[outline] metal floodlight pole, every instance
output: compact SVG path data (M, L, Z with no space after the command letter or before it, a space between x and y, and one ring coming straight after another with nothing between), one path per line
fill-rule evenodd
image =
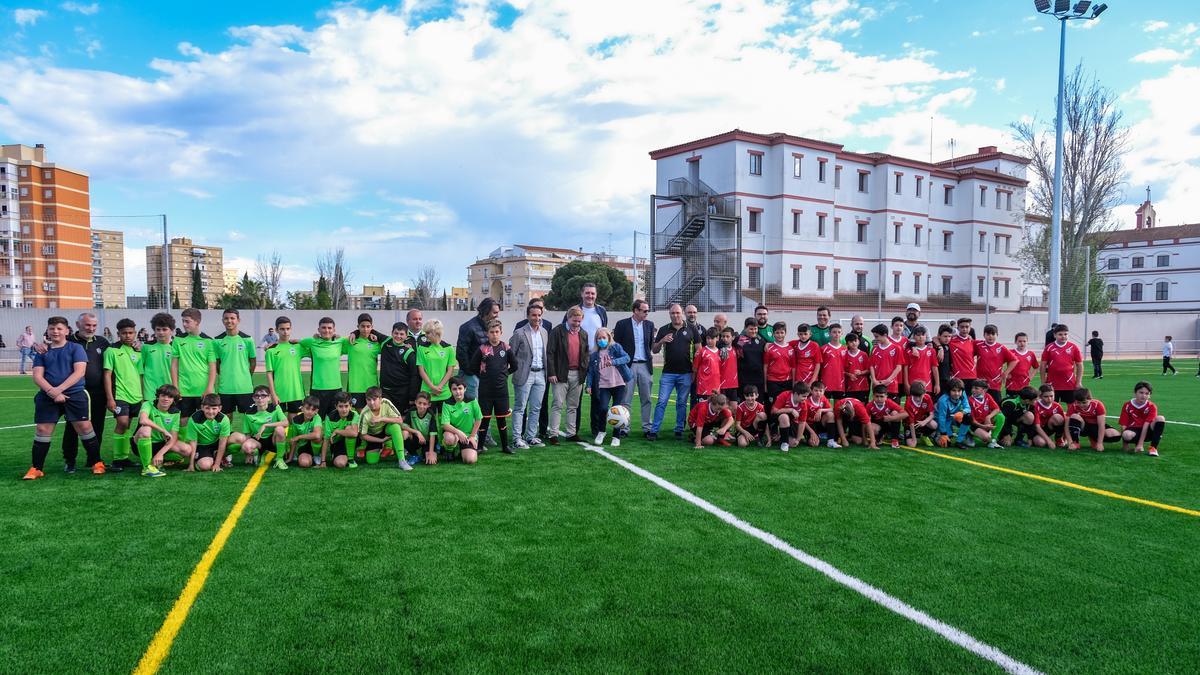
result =
M167 214L160 214L162 219L163 241L163 285L164 291L163 308L168 310L171 306L170 271L170 258L167 219Z
M992 244L989 242L986 249L987 253L986 258L986 278L984 291L985 313L985 325L990 323L990 308L991 300L988 299L986 292L993 287L992 274Z
M1090 306L1090 279L1091 275L1090 246L1084 248L1084 263L1085 267L1084 272L1084 279L1085 283L1084 290L1083 318L1084 328L1083 336L1085 341L1090 338L1088 330Z
M632 265L633 263L633 288L632 299L636 301L638 290L638 276L637 239L638 233L635 229L634 234L633 257Z

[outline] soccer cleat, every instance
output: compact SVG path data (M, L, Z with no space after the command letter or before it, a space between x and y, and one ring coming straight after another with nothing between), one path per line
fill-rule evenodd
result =
M603 445L604 440L607 433L603 432L598 433L594 440L594 445Z
M532 447L537 446L543 446L544 442L540 438L535 436L527 441L528 445Z
M898 449L900 446L900 442L896 439L892 439L890 443L891 447L894 449Z
M107 471L105 466L102 461L96 463L92 465L92 471L93 475L104 475Z
M31 467L28 471L23 477L23 480L34 480L42 478L44 476L44 472L40 470L35 467Z
M401 457L398 461L398 466L401 470L406 471L412 471L413 467L406 461Z
M278 457L274 460L273 467L276 469L283 470L287 470L288 468L287 464L282 457Z
M1074 451L1074 450L1078 450L1080 447L1079 443L1075 442L1071 442L1068 446L1068 449Z
M826 443L827 447L834 449L839 449L842 447L835 439L829 438Z
M614 447L619 447L621 443L621 439L619 437L615 436L614 436L611 441L611 446Z
M937 443L938 447L944 448L948 447L949 441L948 436L943 434L938 437Z
M232 458L229 454L224 456L222 464L222 468L231 468L233 465Z
M783 452L789 452L789 444L785 441L780 444L780 450Z
M556 446L559 444L559 437L556 435L552 435L548 441L549 445Z
M76 472L76 468L74 464L65 464L64 467L64 473L70 475L74 474Z
M157 467L152 464L146 467L141 471L141 475L144 477L156 478L165 477L166 473L162 471Z
M1001 449L1003 446L996 441L994 440L987 445L988 448L997 449Z
M1156 447L1152 446L1147 450L1147 454L1152 457L1158 457L1159 455Z
M933 441L930 436L926 435L927 436L922 436L922 440L923 444L927 447L933 447Z
M502 454L515 455L517 450L512 446L506 446L501 449Z
M357 462L352 459L347 463L347 468L352 469L356 469L359 467L358 466Z
M657 440L657 432L647 432L645 435L645 439L652 442Z
M674 433L675 437L677 440L681 440L683 437L683 432L680 430L676 430Z

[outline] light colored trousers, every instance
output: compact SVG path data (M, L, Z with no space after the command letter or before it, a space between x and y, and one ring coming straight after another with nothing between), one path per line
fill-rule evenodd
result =
M577 414L583 389L583 375L574 369L568 372L568 381L551 384L553 394L548 422L548 431L551 436L557 436L568 437L576 435ZM566 426L565 433L559 431L565 405L565 420Z
M513 409L513 439L523 438L526 442L535 437L538 427L543 396L546 389L545 370L537 372L530 372L524 384L515 388L515 399ZM530 422L526 426L526 414Z
M654 402L652 396L653 377L651 363L630 363L632 378L627 384L621 403L632 410L631 405L634 391L636 387L640 405L640 421L643 432L648 432L652 428Z

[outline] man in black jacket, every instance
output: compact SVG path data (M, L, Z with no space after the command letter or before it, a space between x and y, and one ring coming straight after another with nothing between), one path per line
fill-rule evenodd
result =
M103 447L103 434L105 419L107 415L107 394L104 386L103 369L104 353L112 344L97 332L99 326L96 314L85 312L77 318L76 325L78 330L69 335L67 341L80 344L88 358L88 362L84 382L85 389L90 396L90 419L99 444ZM65 470L73 474L78 454L79 440L73 425L67 424L64 432L62 446ZM123 470L124 466L114 466L117 471ZM128 464L128 460L121 460Z
M640 403L640 420L643 433L649 432L652 424L653 410L652 388L653 378L652 348L655 332L655 324L648 319L649 305L645 300L638 299L633 302L632 317L618 320L614 328L614 339L631 358L630 368L632 373L632 381L627 384L621 404L631 408L633 392L636 387Z
M466 385L466 399L473 399L477 397L479 381L478 373L473 373L470 368L471 360L474 354L482 344L487 343L487 331L486 326L488 322L499 317L500 309L499 304L489 297L482 299L477 308L477 315L460 326L456 346L456 360Z

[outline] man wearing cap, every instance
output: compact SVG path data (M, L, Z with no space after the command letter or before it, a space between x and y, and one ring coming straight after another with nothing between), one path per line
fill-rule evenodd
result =
M906 317L903 332L906 337L911 337L914 330L921 325L918 320L921 313L921 308L919 304L915 302L909 302L906 308Z
M816 309L816 323L810 326L810 330L811 340L821 347L825 346L830 340L829 332L831 313L830 309L826 306L821 305Z

